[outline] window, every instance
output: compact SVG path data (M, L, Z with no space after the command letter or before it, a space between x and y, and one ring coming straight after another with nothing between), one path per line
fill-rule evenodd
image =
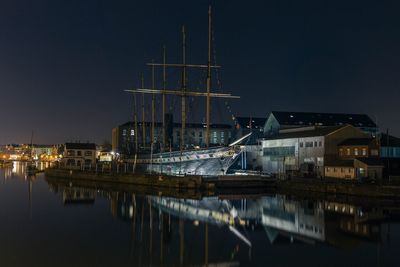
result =
M77 151L77 156L82 156L82 151Z
M346 151L346 155L348 156L352 155L351 154L350 148L347 148Z
M359 155L358 148L355 148L354 151L354 155L357 156Z
M322 147L322 141L319 141L319 146Z
M85 151L85 156L92 156L92 151Z
M214 131L212 133L212 143L217 144L217 133L218 132Z
M289 146L291 147L265 147L263 150L263 155L266 156L277 156L281 157L286 156L294 156L295 154L295 147L293 146Z
M364 148L362 150L362 155L365 156L367 155L367 150L368 149Z
M305 142L305 147L313 147L313 142Z
M126 136L127 132L126 129L123 129L123 136Z
M71 156L71 157L75 156L75 151L73 150L67 150L67 156Z
M314 142L314 147L317 147L317 141Z
M341 147L339 150L339 155L342 156L343 154L343 149Z
M300 147L303 148L303 142L300 142Z
M135 135L135 133L133 129L132 128L130 135L133 136Z

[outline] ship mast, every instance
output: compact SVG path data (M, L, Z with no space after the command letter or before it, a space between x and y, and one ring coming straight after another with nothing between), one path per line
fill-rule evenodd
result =
M209 147L210 139L210 111L211 107L210 106L211 102L210 104L211 97L210 99L211 83L211 40L212 36L211 29L211 5L209 6L208 17L208 54L207 75L207 86L206 107L206 145L207 149Z
M137 114L137 107L136 94L137 93L133 94L133 99L134 117L134 127L135 145L135 154L137 154L138 150L138 124L137 119L138 121Z
M166 65L165 67L166 61L166 48L164 44L163 49L163 84L162 103L162 128L163 126L162 133L162 139L161 152L163 152L166 144L167 143L166 132L166 122L165 118L166 110L165 112L166 106L166 97L165 93L166 87Z
M146 140L145 119L145 95L146 94L142 93L142 126L142 140L143 148L145 148L146 144ZM141 78L141 86L143 89L144 85L144 77L142 73Z
M186 95L185 97L186 91L186 40L185 27L183 24L182 29L182 87L181 108L181 135L180 148L181 152L184 150L185 140L186 116Z
M155 131L155 96L153 93L152 95L151 101L152 105L152 109L151 114L152 118L151 125L151 146L153 150ZM151 68L152 81L151 85L153 90L155 89L155 70L153 65ZM151 61L154 62L154 61L155 60Z
M211 92L211 68L220 68L220 66L214 65L211 64L212 36L212 22L211 18L212 12L211 6L209 6L208 15L208 57L207 64L186 64L186 37L185 26L182 26L182 63L166 63L166 58L165 45L163 48L163 63L156 63L152 62L146 64L152 67L152 84L151 89L144 87L143 76L142 79L142 84L141 88L124 90L127 92L136 93L142 93L143 97L142 109L143 121L143 142L145 145L144 110L144 94L152 94L152 144L154 141L154 94L162 94L163 134L163 147L166 143L166 131L165 110L166 106L165 99L166 95L173 95L181 97L181 125L180 148L181 154L184 149L185 142L186 120L186 96L197 96L206 97L206 147L209 147L210 143L211 98L240 98L240 97L225 93L217 93ZM192 90L188 91L187 88L187 68L207 68L206 92L196 92ZM180 89L166 89L166 67L173 67L182 68L182 83ZM163 86L162 90L155 89L154 80L154 67L163 67Z

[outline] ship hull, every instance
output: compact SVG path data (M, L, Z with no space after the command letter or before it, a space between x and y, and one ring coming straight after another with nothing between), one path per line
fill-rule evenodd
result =
M226 174L232 164L239 154L240 150L229 147L218 147L209 149L178 152L174 152L160 153L152 155L138 155L136 159L128 160L132 163L136 164L136 168L141 171L172 175L191 175L214 176L222 175Z

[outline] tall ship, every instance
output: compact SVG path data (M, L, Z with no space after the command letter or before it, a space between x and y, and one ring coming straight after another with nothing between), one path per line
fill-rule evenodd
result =
M242 152L239 144L250 135L245 136L229 144L218 145L210 141L211 127L211 98L236 99L240 97L227 93L217 93L212 91L212 70L221 67L212 64L212 10L210 5L208 12L208 55L207 64L187 64L186 59L186 35L184 25L182 29L182 63L166 63L166 57L165 46L163 50L163 59L162 63L151 62L146 65L151 67L152 77L151 88L145 88L142 75L140 88L131 89L126 91L133 94L134 118L130 136L133 146L124 161L132 164L136 170L141 171L171 175L192 175L211 176L224 175L228 173L231 166ZM201 145L192 146L188 140L187 130L189 123L187 123L187 97L200 98L205 98L205 122L202 124L205 140ZM175 138L180 140L178 146L172 146L170 126L172 115L166 112L166 96L178 96L181 100L181 119L180 128ZM205 91L190 90L187 85L187 69L199 69L207 72L205 80ZM181 70L181 89L167 89L166 82L166 68L177 68ZM151 122L145 122L145 95L151 95ZM154 74L156 68L162 68L163 78L162 88L155 88ZM161 96L162 123L155 122L156 111L156 96ZM137 97L142 98L142 118L139 122L137 108ZM156 134L156 124L158 127L159 132L160 139ZM146 142L147 137L151 138L150 142ZM146 134L146 129L151 133ZM142 140L139 140L139 132Z

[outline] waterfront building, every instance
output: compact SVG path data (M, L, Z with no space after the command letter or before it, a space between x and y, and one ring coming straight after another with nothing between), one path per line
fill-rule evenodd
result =
M380 152L382 160L385 166L384 173L386 177L390 177L389 180L397 179L395 180L400 180L400 138L395 137L386 133L382 133L380 137Z
M331 113L300 112L292 112L272 111L267 118L264 127L264 132L266 136L274 135L278 133L280 129L294 128L298 127L315 126L339 126L348 124L360 129L371 136L375 136L378 131L378 127L374 121L366 114L353 114Z
M135 143L137 138L139 148L150 148L151 144L151 122L138 122L137 127L137 134L135 131L135 126L134 122L127 122L112 129L112 148L114 152L131 155L135 152ZM186 123L186 130L185 143L188 149L205 146L205 142L206 128L204 123ZM227 124L210 124L210 146L228 145L232 139L232 126ZM166 130L168 141L171 149L178 149L180 144L181 124L179 123L170 123ZM154 130L154 140L153 151L159 151L163 134L162 123L156 122ZM145 137L143 139L143 125L144 127Z
M339 157L344 159L361 158L375 157L379 157L379 147L378 140L373 138L353 138L342 141L344 142L339 143L338 148Z
M394 136L383 133L382 133L380 137L380 147L381 157L384 158L400 158L400 138L394 137Z
M92 166L96 164L96 145L93 143L65 143L62 161L63 165L70 168L80 168L83 166Z
M343 160L335 160L328 162L325 166L325 177L339 178L344 179L360 179L367 178L378 179L382 179L384 166L381 160L378 157L372 158L361 157L359 158Z
M329 126L325 127L317 126L280 130L276 135L264 138L261 142L260 159L261 168L263 172L274 174L285 174L292 173L296 175L300 174L310 176L324 176L324 170L325 162L338 158L337 148L338 144L349 138L366 138L369 136L359 129L351 125L344 125L340 126Z

